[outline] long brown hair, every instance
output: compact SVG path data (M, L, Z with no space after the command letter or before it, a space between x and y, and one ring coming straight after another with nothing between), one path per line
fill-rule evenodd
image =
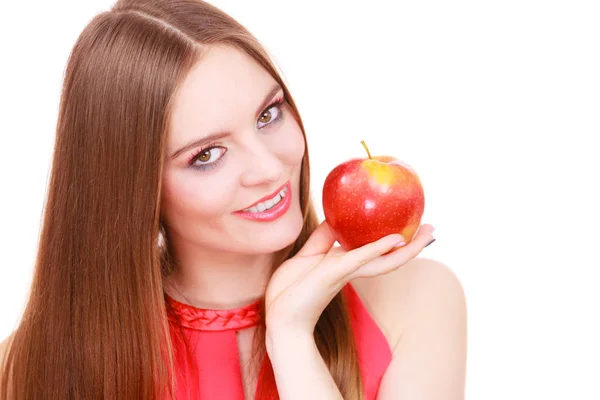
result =
M168 236L161 222L160 208L161 182L172 101L185 76L210 44L224 44L234 46L250 55L281 85L304 134L304 128L294 101L271 59L256 38L230 16L210 4L197 0L119 0L112 9L94 17L79 36L69 56L62 89L53 160L32 283L26 308L5 357L5 366L0 385L0 397L18 399L173 398L174 355L170 337L163 285L172 268ZM324 311L317 324L314 335L318 348L345 399L362 399L362 381L348 311L342 295L338 294ZM277 253L276 262L280 263L296 254L319 223L310 195L309 156L307 150L302 163L300 197L304 221L302 232L294 243ZM259 393L272 393L275 386L272 368L266 357ZM264 316L255 340L255 355L265 355Z

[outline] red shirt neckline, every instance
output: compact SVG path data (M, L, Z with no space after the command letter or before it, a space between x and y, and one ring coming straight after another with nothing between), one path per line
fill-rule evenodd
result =
M169 303L173 312L169 314L169 319L174 322L184 327L197 330L206 331L215 331L238 330L254 326L258 324L260 320L261 299L249 304L236 308L223 310L219 310L200 308L177 301L165 293L166 299Z

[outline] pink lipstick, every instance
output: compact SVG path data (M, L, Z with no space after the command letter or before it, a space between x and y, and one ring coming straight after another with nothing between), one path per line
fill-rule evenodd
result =
M289 181L276 192L259 200L246 209L234 212L234 214L246 219L264 222L272 221L284 215L291 205L291 199L292 195L290 181Z

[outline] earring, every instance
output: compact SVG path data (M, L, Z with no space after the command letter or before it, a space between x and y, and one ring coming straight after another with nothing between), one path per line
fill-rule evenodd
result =
M157 239L157 246L160 248L164 248L165 244L165 239L163 234L162 231L159 231Z

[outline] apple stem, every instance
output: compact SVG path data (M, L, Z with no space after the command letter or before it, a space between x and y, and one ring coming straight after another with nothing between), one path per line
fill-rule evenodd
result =
M370 160L371 159L372 159L371 155L367 146L364 140L362 140L361 143L365 149Z

